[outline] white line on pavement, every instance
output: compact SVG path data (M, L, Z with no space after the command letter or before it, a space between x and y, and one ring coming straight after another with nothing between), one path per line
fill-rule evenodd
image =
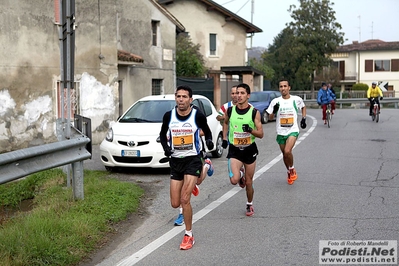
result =
M151 253L178 234L185 230L184 227L175 227L166 233L152 242L135 253L127 257L120 261L117 265L120 266L130 266L135 264ZM208 205L193 215L193 224L233 196L238 192L241 191L241 187L234 187L218 199L212 202ZM282 159L282 153L275 158L263 167L256 172L253 179L254 180L263 174L268 170L275 164ZM312 125L302 136L298 139L294 148L302 142L315 128L317 124L317 120L311 116L307 116L313 120Z

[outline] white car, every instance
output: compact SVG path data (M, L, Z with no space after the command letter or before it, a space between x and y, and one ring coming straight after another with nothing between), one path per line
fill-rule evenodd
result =
M159 135L163 119L164 113L172 109L176 106L175 98L174 94L150 96L142 98L133 104L112 126L108 131L106 136L100 145L100 154L101 160L107 170L111 170L116 167L138 167L165 168L169 167L169 162L168 158L164 156L164 152L160 140ZM212 133L212 137L214 144L214 149L209 151L205 146L206 151L211 153L213 157L219 158L223 155L222 140L222 126L216 118L218 112L210 100L204 96L200 95L193 95L193 104L199 108L207 117L207 121Z

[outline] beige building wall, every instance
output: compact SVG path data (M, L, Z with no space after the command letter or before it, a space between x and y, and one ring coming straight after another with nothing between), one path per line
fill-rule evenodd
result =
M176 25L170 20L149 0L136 0L134 1L124 0L119 12L119 26L117 39L118 41L118 49L128 51L136 54L143 58L144 62L141 64L133 64L127 67L121 67L119 80L122 81L122 92L121 99L124 112L135 102L141 98L152 94L152 79L162 80L163 94L168 93L174 93L175 79L174 75L176 40ZM153 46L152 39L152 34L151 21L158 21L157 40L157 44Z
M60 81L60 68L59 27L56 22L53 2L44 0L30 1L9 1L0 5L0 20L3 26L0 41L3 47L0 51L2 62L0 69L0 94L4 100L4 104L0 109L0 152L8 151L46 143L56 141L56 121L61 116L59 98L58 82ZM76 23L78 27L75 32L76 43L75 52L75 90L80 100L77 104L77 113L92 119L93 138L94 142L99 141L107 130L102 127L103 121L114 117L114 107L118 99L113 97L117 84L117 64L115 38L116 25L115 16L111 16L105 11L113 7L100 3L104 9L93 8L92 2L84 1L76 1ZM99 110L98 106L104 107L104 103L110 105ZM82 76L87 77L82 84L81 80Z
M125 109L136 100L143 96L151 95L151 79L162 79L165 88L170 89L174 83L174 68L173 55L175 48L176 24L150 0L100 0L95 2L91 1L75 1L75 15L77 27L75 33L76 40L75 55L76 108L76 113L91 119L92 133L92 143L96 144L102 141L110 125L119 115L120 98ZM54 1L44 0L22 0L18 1L6 1L0 5L0 47L0 153L47 143L57 141L56 123L61 114L59 104L58 85L60 73L59 27L55 20ZM144 63L139 66L126 66L119 72L117 52L119 48L143 57ZM159 41L156 47L152 45L151 19L159 21Z
M365 72L365 60L371 60L369 59L378 60L384 60L399 59L399 50L396 51L364 51L359 53L360 60L359 61L360 82L367 84L371 86L372 81L388 81L389 85L394 87L394 90L399 91L399 71L383 71Z
M345 77L354 76L355 78L354 82L367 84L371 86L371 83L374 81L388 82L388 85L393 87L393 90L398 91L399 89L399 72L395 71L381 71L365 72L365 60L390 60L399 58L399 50L388 50L384 51L357 51L341 53L337 53L333 54L332 59L335 61L345 61ZM342 85L342 89L345 87Z
M206 66L212 70L220 70L220 66L246 66L246 55L247 51L246 42L247 35L243 26L233 21L227 21L223 15L215 11L207 10L205 5L201 4L200 1L190 1L178 0L173 3L165 6L185 27L191 38L194 44L201 44L200 52L204 55ZM210 41L209 34L217 34L217 46L216 55L210 55Z

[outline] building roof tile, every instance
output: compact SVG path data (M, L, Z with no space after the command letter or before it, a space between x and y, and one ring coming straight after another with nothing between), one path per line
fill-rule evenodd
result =
M399 50L399 42L385 42L381 40L377 39L372 39L362 42L354 41L352 44L344 45L338 47L336 52L344 52L361 51L365 51L386 50Z
M144 61L142 57L126 51L122 50L118 50L118 61L126 62L130 62L143 63Z

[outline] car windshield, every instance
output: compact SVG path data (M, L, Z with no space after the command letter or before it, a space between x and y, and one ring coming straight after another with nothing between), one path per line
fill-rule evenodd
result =
M161 123L165 112L170 110L176 105L175 100L163 100L159 101L153 100L151 101L140 101L133 105L126 113L126 114L119 119L119 122L124 123Z
M263 102L268 101L269 97L269 94L265 93L252 93L250 96L249 101L252 102Z

